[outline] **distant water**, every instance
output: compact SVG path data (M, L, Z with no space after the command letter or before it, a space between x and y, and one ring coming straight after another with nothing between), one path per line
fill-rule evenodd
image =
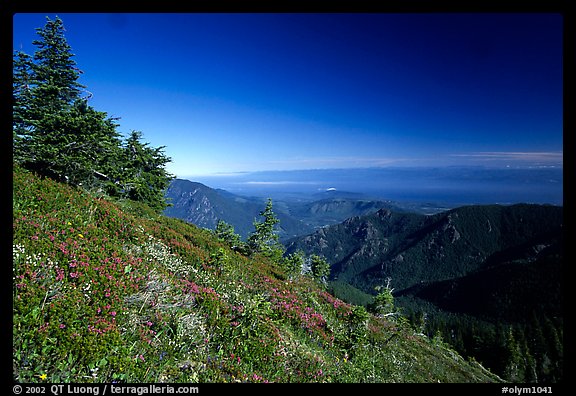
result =
M210 187L223 189L239 195L279 198L311 197L319 192L330 189L359 193L369 197L399 201L422 202L436 202L450 204L481 204L498 203L502 204L525 203L544 203L563 206L563 172L561 168L501 168L495 169L479 167L446 167L444 168L385 168L339 169L252 172L218 176L187 178L204 184Z

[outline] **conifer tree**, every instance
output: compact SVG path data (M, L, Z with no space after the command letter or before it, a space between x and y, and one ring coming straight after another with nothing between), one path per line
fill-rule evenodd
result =
M384 287L374 298L374 309L376 314L380 316L388 316L394 313L394 299L390 289Z
M279 237L274 227L280 222L273 211L272 199L268 198L266 206L264 210L259 214L265 219L261 222L256 220L254 222L255 231L248 236L248 245L251 251L261 253L265 256L272 258L277 261L280 260L284 252L284 247L279 241Z
M157 148L149 147L149 143L142 143L142 133L139 131L132 131L125 143L123 150L123 167L120 172L122 181L121 186L122 196L137 201L144 202L157 211L163 211L168 205L165 195L165 191L174 177L166 171L165 165L172 160L164 153L164 145Z
M224 220L220 219L217 223L216 227L214 231L215 234L219 240L226 243L233 248L238 247L241 243L241 239L239 235L235 233L235 230L233 226L225 222Z
M506 379L515 382L523 382L525 378L525 371L526 369L521 347L517 341L512 327L510 327L508 331L506 343L507 353L507 360L504 374Z
M22 162L27 151L26 147L30 140L30 131L29 108L31 100L31 78L32 60L30 56L22 51L19 51L14 54L13 61L13 140L13 150L14 160L18 162Z
M292 253L282 258L281 263L288 276L288 277L292 278L297 275L301 274L304 268L305 264L305 253L301 250Z
M147 203L154 209L163 210L166 206L165 191L173 177L165 170L165 164L172 160L163 153L164 147L152 148L140 141L142 133L133 131L123 145L117 127L116 119L91 107L88 102L92 94L82 98L85 86L77 82L83 71L77 68L70 47L65 38L63 21L57 17L54 21L47 17L46 26L36 29L40 38L32 42L38 48L32 57L19 50L13 55L13 150L15 163L41 175L72 184L103 191L112 196L122 197Z
M376 289L378 293L374 298L373 302L372 307L376 315L383 317L388 316L395 315L394 299L393 294L394 288L390 287L391 282L391 278L387 277L385 286L377 286Z
M33 73L34 79L34 103L39 113L43 114L61 109L79 99L84 85L80 84L78 80L82 71L76 67L76 63L73 59L74 55L64 35L65 28L62 20L58 16L52 21L48 16L45 27L36 29L40 39L35 40L31 43L38 48L34 55Z
M330 266L324 257L320 256L316 254L310 255L310 268L314 279L318 280L321 284L326 285L328 278L330 274Z
M80 184L95 173L101 173L98 169L98 163L102 163L100 156L107 145L118 145L119 141L115 126L105 113L95 111L87 105L87 99L81 97L83 85L78 82L81 72L76 66L71 49L65 38L63 21L57 17L54 21L47 17L47 22L45 26L36 30L40 38L32 42L38 48L32 57L20 51L14 55L13 110L14 115L13 130L15 160L25 167L43 175L73 184Z

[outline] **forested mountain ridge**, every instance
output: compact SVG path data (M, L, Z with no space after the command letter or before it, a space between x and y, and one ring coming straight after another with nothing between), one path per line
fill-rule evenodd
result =
M163 212L166 216L182 219L203 228L215 229L219 219L234 227L235 232L245 239L253 229L253 222L265 202L265 198L240 196L224 190L212 188L201 183L195 182L189 180L176 178L171 181L166 190L165 197L170 204ZM386 201L364 197L359 194L330 191L318 194L309 199L295 200L275 200L275 211L280 221L278 230L280 239L284 241L298 236L310 234L316 229L342 222L351 217L373 213L382 208L386 208L405 213L409 210L418 210L418 208L406 209L391 201Z
M563 207L549 205L517 204L508 206L496 205L466 206L430 216L408 213L397 213L383 209L372 215L352 218L341 224L316 231L313 235L293 239L287 245L287 252L301 251L323 255L331 265L331 287L335 295L347 301L369 306L378 287L388 283L393 287L396 303L400 310L427 335L440 334L462 354L477 359L508 380L522 382L559 382L563 376L563 266L564 246Z
M290 208L290 214L315 228L321 228L342 222L349 218L356 216L361 216L373 213L380 209L385 208L401 212L406 211L388 201L364 198L346 197L329 197L298 205L292 205Z
M392 278L392 284L397 291L424 282L444 280L462 276L485 266L494 265L520 249L526 254L542 250L562 233L563 207L547 205L515 204L511 206L493 205L479 205L465 206L429 216L412 213L400 213L382 209L371 215L351 218L340 224L318 230L310 235L292 239L286 244L288 253L300 249L325 256L332 267L332 279L347 282L368 293L388 278Z
M264 199L242 197L225 191L211 188L201 183L180 179L173 179L167 189L165 194L167 201L171 204L162 212L167 216L181 219L201 227L214 230L219 220L223 221L233 226L236 233L245 239L253 229L253 223L266 203ZM285 213L277 212L280 220L280 237L287 238L312 232L313 228Z

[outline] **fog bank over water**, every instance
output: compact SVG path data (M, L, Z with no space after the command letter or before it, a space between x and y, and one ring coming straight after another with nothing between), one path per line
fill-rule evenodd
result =
M353 192L365 197L401 201L424 202L439 202L452 205L471 204L492 204L534 203L563 205L563 170L559 167L509 168L465 167L423 167L405 168L328 169L283 171L243 172L210 176L180 177L186 179L202 183L213 188L223 189L237 195L269 197L279 199L313 199L323 192Z

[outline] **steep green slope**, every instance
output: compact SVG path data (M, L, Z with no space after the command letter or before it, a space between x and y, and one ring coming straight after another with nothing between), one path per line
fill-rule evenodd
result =
M128 202L113 203L15 168L13 178L13 379L25 382L159 382L499 382L498 378L476 363L466 361L445 345L417 335L405 322L368 315L365 310L334 298L307 276L289 280L275 264L258 257L245 257L230 250L215 239L210 232L176 219L156 215L148 207Z

